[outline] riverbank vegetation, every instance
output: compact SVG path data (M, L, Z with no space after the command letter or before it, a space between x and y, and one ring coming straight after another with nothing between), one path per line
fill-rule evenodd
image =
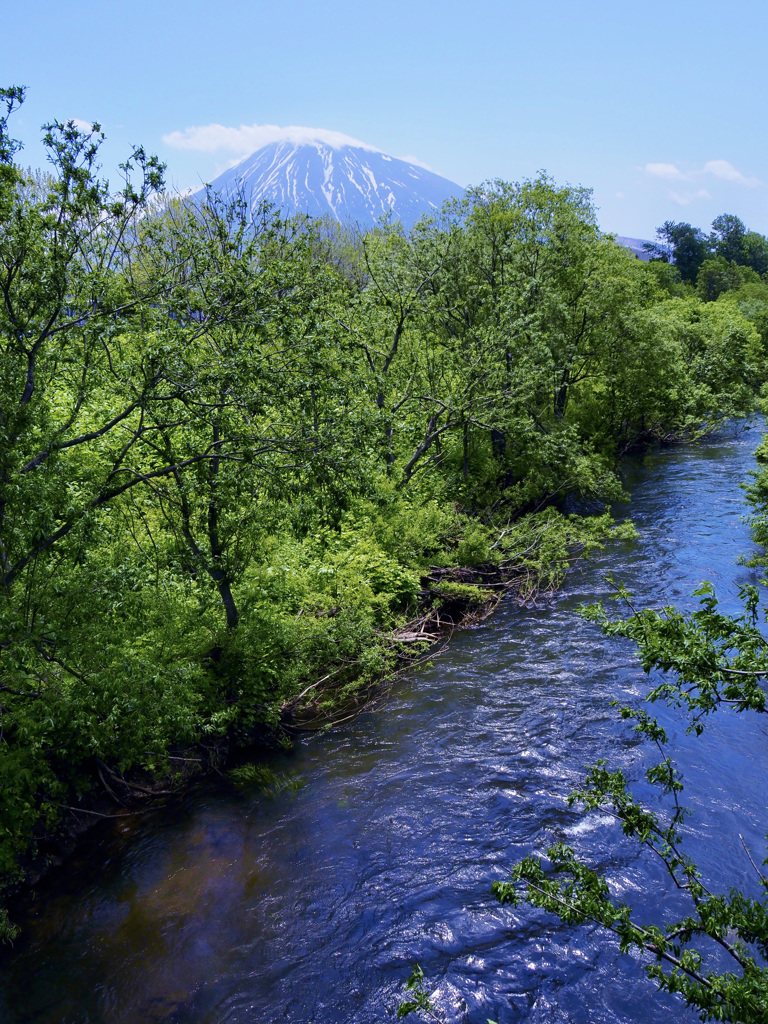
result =
M186 750L214 762L233 746L284 740L293 728L321 725L365 706L390 673L448 628L484 613L505 590L527 598L556 585L575 550L601 543L613 527L604 505L621 494L616 462L624 452L650 442L691 439L753 408L765 379L768 288L760 278L707 302L672 264L640 261L598 230L588 190L558 185L545 175L517 184L489 182L406 234L393 222L364 233L208 198L194 202L164 195L161 166L140 148L129 155L117 190L98 177L100 129L53 122L44 129L50 164L44 172L23 171L8 123L24 91L4 90L0 124L0 881L18 880L34 852L46 856L64 818L97 813L94 793L119 806L171 780ZM575 504L600 511L596 516L573 516Z

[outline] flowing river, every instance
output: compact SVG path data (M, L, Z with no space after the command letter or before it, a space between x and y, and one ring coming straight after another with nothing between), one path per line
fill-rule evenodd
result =
M23 936L0 960L0 1020L7 1024L371 1024L393 1020L411 966L420 962L438 1012L446 1022L560 1024L693 1022L699 1018L645 980L639 958L622 957L612 941L594 927L569 928L531 908L500 908L488 891L516 859L564 839L608 873L615 890L652 920L677 906L660 866L625 840L606 814L584 815L566 804L588 765L601 756L640 780L647 750L608 705L612 698L639 704L649 685L626 641L608 640L576 614L580 603L607 596L606 571L623 580L641 603L695 605L691 590L704 579L714 582L725 610L736 611L738 586L756 578L736 560L751 549L740 485L751 467L760 427L697 446L659 451L626 461L625 475L639 541L616 543L574 569L557 598L535 609L504 605L487 624L456 636L434 665L399 683L381 710L300 742L292 754L273 757L272 770L292 784L271 795L259 788L210 782L150 813L95 827L68 861L42 883L22 914ZM693 809L691 850L716 886L735 884L757 896L756 877L737 835L741 833L759 864L768 820L763 779L768 730L758 717L718 712L701 738L690 737L677 713L658 707L686 781L685 802Z

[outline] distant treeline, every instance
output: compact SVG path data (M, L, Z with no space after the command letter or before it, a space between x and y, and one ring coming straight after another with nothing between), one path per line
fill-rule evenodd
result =
M552 585L576 544L598 542L609 521L571 518L567 501L603 503L620 494L616 460L629 449L653 442L690 439L754 408L765 380L768 286L754 267L716 296L701 295L682 260L642 263L598 230L588 190L559 186L545 175L518 184L488 182L407 233L391 222L361 235L310 219L289 220L210 199L196 204L162 195L162 167L138 148L125 163L123 187L113 190L98 175L99 129L85 134L71 123L46 125L47 173L22 171L7 120L24 93L4 89L0 127L0 878L11 883L70 815L99 795L122 803L160 777L170 780L185 747L217 758L228 744L249 743L306 712L316 723L333 717L333 708L362 706L375 683L395 666L426 604L478 598L461 567L513 567L527 587ZM706 258L740 268L728 250Z
M705 301L713 301L723 294L749 284L764 285L768 271L768 238L754 231L749 231L737 215L723 214L714 219L709 235L688 223L667 221L656 231L658 243L644 245L652 258L673 263L680 279L694 287L697 295Z

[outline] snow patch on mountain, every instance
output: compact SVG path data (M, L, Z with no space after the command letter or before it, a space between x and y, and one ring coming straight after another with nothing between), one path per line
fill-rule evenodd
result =
M645 262L649 261L652 257L652 253L647 250L645 246L654 244L646 240L616 235L616 242L631 251L636 257Z
M266 200L287 215L305 213L314 216L330 215L338 221L355 223L367 228L389 213L409 228L424 214L437 213L447 198L463 195L463 189L455 183L413 163L403 161L367 147L349 145L333 146L321 140L298 144L284 139L260 148L213 180L208 187L228 199L240 194L253 209Z

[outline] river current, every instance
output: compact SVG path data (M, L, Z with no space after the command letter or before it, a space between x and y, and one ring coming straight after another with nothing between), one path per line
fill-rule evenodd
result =
M605 572L623 580L641 604L695 606L692 590L705 578L715 585L724 610L736 611L738 585L755 581L755 572L736 563L751 547L740 485L751 468L761 429L757 426L700 445L658 451L626 461L624 478L632 500L618 511L633 518L641 536L634 542L616 542L575 568L554 600L529 609L506 603L487 624L457 635L431 666L398 683L383 707L328 734L305 737L292 754L273 757L271 768L290 785L271 795L257 787L208 782L153 812L94 828L67 862L42 883L24 911L22 939L0 959L0 1021L11 1024L371 1024L393 1020L412 964L421 963L437 1011L447 1023L648 1024L699 1019L673 998L657 995L638 958L620 956L616 944L591 925L572 929L531 908L501 908L489 893L493 880L507 878L513 861L563 839L608 873L613 890L655 922L678 906L660 866L626 840L608 816L569 809L566 795L583 780L586 767L602 755L637 783L636 792L656 800L641 778L649 754L609 705L611 698L640 705L649 685L626 641L608 639L576 614L579 605L608 595ZM756 879L738 835L762 861L768 820L763 777L768 730L756 717L718 712L700 739L688 735L678 713L656 706L686 781L684 802L693 809L690 850L715 886L739 885L756 896Z

